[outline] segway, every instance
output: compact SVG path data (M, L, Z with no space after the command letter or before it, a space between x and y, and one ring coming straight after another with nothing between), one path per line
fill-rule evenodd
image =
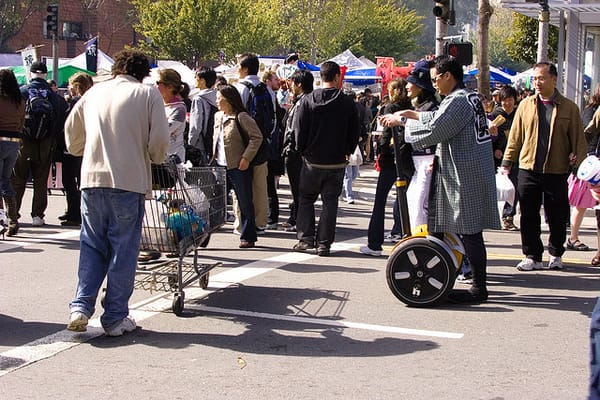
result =
M388 259L386 269L387 283L393 294L400 300L409 306L420 307L433 306L443 301L452 289L463 259L465 252L463 244L457 235L448 233L443 234L443 239L427 234L427 225L423 225L411 232L407 195L408 182L401 169L400 149L404 142L404 126L393 129L396 174L397 178L395 184L403 237L394 247Z

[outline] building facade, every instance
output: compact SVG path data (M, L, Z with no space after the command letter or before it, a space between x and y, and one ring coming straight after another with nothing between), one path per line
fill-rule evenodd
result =
M547 0L550 17L550 23L559 27L558 69L563 79L559 79L559 89L567 97L582 107L584 106L584 73L591 77L591 90L600 82L600 31L600 0ZM500 0L501 6L534 18L540 18L541 4L547 1L525 0Z
M135 17L131 6L128 1L76 0L62 0L57 3L59 8L58 15L58 58L73 58L85 51L85 42L95 36L99 36L99 48L110 56L128 45L135 45L140 37L133 28ZM50 14L44 9L34 13L28 18L20 32L8 41L8 47L14 51L25 48L30 45L38 46L38 58L52 57L53 40L47 36L46 17Z

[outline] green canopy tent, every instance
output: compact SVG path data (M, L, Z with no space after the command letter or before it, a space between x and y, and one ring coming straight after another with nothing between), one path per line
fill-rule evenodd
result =
M60 87L68 87L68 79L73 75L78 72L83 72L88 74L91 76L95 76L96 74L90 71L73 66L69 65L64 65L59 67L58 72L58 80L57 85ZM15 67L10 67L13 71L16 77L19 84L23 85L27 83L25 68L22 66L17 66ZM48 79L51 79L52 75L52 67L48 65Z

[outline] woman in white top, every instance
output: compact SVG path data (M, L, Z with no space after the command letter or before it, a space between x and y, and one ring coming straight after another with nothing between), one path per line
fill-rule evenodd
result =
M181 95L182 92L189 92L186 87L188 83L182 82L180 74L173 69L161 69L159 72L159 79L156 84L165 104L165 110L169 126L170 140L167 155L171 155L176 154L182 163L185 161L185 156L184 135L186 120L187 109Z

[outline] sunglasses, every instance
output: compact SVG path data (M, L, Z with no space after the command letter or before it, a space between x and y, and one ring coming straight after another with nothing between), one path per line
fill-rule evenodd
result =
M446 72L442 73L441 73L431 78L431 82L434 83L436 83Z

